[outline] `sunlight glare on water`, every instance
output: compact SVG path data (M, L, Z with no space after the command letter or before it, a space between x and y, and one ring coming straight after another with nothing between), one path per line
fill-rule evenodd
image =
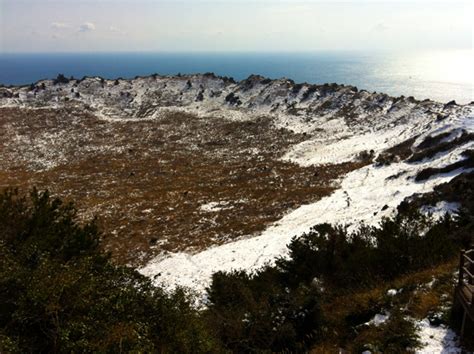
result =
M473 50L453 50L449 51L441 51L423 52L404 54L393 56L375 70L372 74L373 79L385 83L387 87L380 88L389 92L396 90L395 94L403 94L403 92L409 92L418 99L422 99L429 98L443 102L446 101L447 96L451 97L463 103L467 103L474 100L473 90L474 76L473 64L474 62L474 54Z

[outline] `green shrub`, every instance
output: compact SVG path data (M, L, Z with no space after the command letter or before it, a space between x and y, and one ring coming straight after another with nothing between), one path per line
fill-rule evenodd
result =
M74 80L74 78L72 76L71 79L69 79L62 74L58 74L56 78L53 82L54 85L61 84L66 84L70 82L70 80Z
M386 322L378 325L371 325L361 330L353 342L351 352L360 353L368 350L374 353L406 353L411 351L420 345L419 338L416 327L412 319L407 318L399 311L395 311Z
M274 351L301 351L305 349L316 340L321 330L322 320L319 305L319 294L317 289L302 285L294 289L287 288L279 279L279 275L275 268L269 268L254 275L249 275L244 272L234 272L229 274L219 273L214 274L212 285L209 290L209 299L210 303L208 314L211 323L217 326L215 330L225 348L234 352L259 352L267 350Z
M213 342L198 314L190 305L190 298L181 289L169 295L152 285L149 280L130 268L113 265L108 257L99 250L100 235L94 222L79 225L76 220L76 212L73 206L51 198L47 192L40 193L34 190L28 198L12 190L6 190L0 197L0 311L0 352L117 352L126 351L207 352L213 348Z
M289 259L280 259L277 263L288 283L293 285L302 282L308 282L315 278L321 278L326 283L342 289L369 286L381 280L390 280L397 276L411 272L440 263L453 257L461 242L454 231L456 225L451 218L447 217L437 222L413 209L405 213L401 213L393 218L386 218L376 227L361 225L357 231L350 233L344 227L325 224L318 225L312 228L310 232L294 239L289 246L290 254Z

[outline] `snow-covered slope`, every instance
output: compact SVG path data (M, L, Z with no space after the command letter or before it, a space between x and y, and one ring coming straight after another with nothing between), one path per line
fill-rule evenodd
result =
M203 292L209 284L212 274L217 271L246 270L254 270L273 262L276 257L286 255L287 250L286 246L293 236L299 236L318 223L339 223L356 225L357 221L376 225L382 217L391 215L404 199L418 193L431 192L435 186L448 181L460 173L472 169L461 167L449 172L435 174L426 180L416 181L416 175L428 168L443 168L466 160L462 152L474 148L474 139L445 151L441 151L431 158L416 162L400 161L385 165L371 164L347 174L340 183L340 188L330 195L312 204L302 206L288 214L257 237L246 239L212 248L197 254L189 254L181 253L157 258L140 271L144 274L155 277L157 282L170 286L181 285ZM384 131L373 133L375 141L384 141L384 147L390 147L401 139L418 135L415 146L431 135L438 136L444 132L456 132L461 129L474 134L474 114L463 117L453 117L441 122L435 122L427 129L412 127L411 132L406 126L407 132L404 137L392 136L394 143L385 137L393 133ZM341 158L341 152L349 153L346 140L331 143L332 149L313 150L314 159L335 163ZM367 146L371 142L357 136L352 139L354 150L362 149L357 143ZM340 154L331 154L335 150Z
M414 124L422 128L423 124L452 115L466 114L472 106L460 106L452 103L447 105L427 100L421 102L409 97L394 98L381 93L370 93L351 86L297 84L287 79L271 80L258 76L251 76L247 79L239 82L209 74L176 77L153 76L128 80L106 80L99 78L88 78L61 83L50 80L41 81L31 86L17 87L0 87L0 106L31 107L57 107L77 105L105 119L153 119L164 111L175 110L187 111L202 116L221 116L226 119L250 120L260 116L272 116L276 126L306 133L311 138L308 144L296 148L288 156L297 156L301 153L313 150L322 142L337 141L363 135L367 145L358 144L359 148L374 147L378 150L385 147L381 141L370 141L372 137L385 138L373 133L384 129L388 135L384 137L389 140ZM345 144L352 144L349 139Z

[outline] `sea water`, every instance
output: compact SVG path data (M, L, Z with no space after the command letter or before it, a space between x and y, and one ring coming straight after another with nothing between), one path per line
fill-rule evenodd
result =
M283 77L290 78L296 82L348 84L370 91L382 92L395 96L413 96L418 99L428 98L442 102L453 100L463 104L473 101L473 67L474 59L472 50L454 50L452 51L396 53L332 52L290 53L104 53L30 54L0 54L0 85L26 85L45 78L55 78L59 72L69 77L98 76L111 79L120 77L129 78L154 74L168 75L212 72L219 75L232 77L238 81L252 74L257 74L274 79Z

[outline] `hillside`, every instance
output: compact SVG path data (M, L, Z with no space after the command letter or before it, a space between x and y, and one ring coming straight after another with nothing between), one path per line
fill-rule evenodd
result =
M196 290L202 303L215 272L237 270L256 271L288 255L288 245L292 238L310 232L312 226L323 223L348 225L348 232L356 231L361 223L374 227L408 203L438 217L446 212L455 213L462 207L471 207L472 190L463 191L460 185L471 187L474 165L474 103L467 105L416 100L412 97L391 97L382 93L372 93L350 86L297 84L287 79L271 80L256 75L239 82L212 74L167 77L156 75L129 80L96 78L43 80L26 87L0 87L0 187L49 188L53 194L68 200L75 200L82 221L99 214L99 224L103 232L102 246L119 263L133 265L157 284L169 289L181 285Z
M123 260L137 264L164 251L185 251L193 253L213 245L258 235L252 242L271 240L271 252L264 241L253 257L244 251L246 266L262 264L281 252L290 237L303 232L317 222L376 222L388 215L408 196L433 190L434 186L450 180L468 167L461 164L418 181L415 175L429 167L445 167L463 159L462 153L472 147L473 115L474 105L443 104L363 91L351 86L296 84L288 79L270 80L256 75L239 82L209 74L174 77L153 76L129 80L106 80L98 78L44 80L27 87L0 87L2 185L44 185L62 197L76 196L84 210L103 214L105 231L114 236L105 244ZM432 145L451 142L437 151ZM423 150L434 150L423 159ZM245 240L234 246L246 248ZM420 156L410 158L413 151ZM430 136L440 137L431 141Z

